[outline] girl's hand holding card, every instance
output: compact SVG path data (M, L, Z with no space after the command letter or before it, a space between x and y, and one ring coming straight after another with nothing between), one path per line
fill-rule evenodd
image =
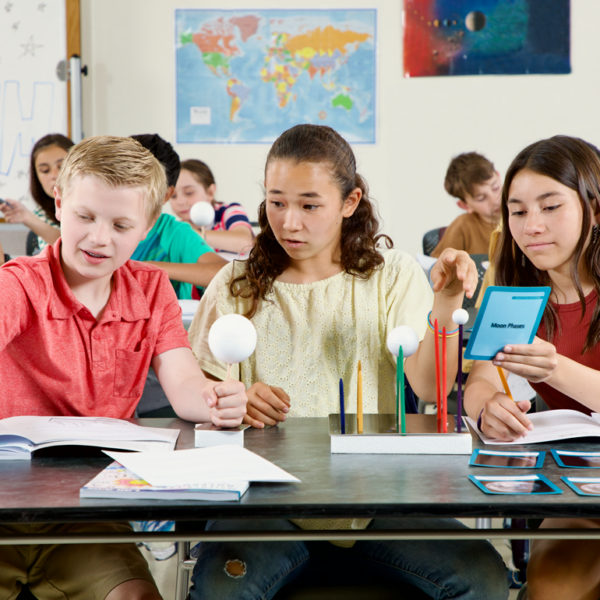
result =
M493 360L493 364L535 383L548 382L554 373L558 365L558 355L554 345L536 336L531 344L518 344L505 346L502 352L499 352Z

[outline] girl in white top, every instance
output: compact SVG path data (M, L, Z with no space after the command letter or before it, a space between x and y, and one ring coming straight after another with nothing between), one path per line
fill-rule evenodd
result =
M349 390L347 398L356 398L356 367L362 360L364 411L394 413L395 361L385 346L388 331L402 324L415 328L421 341L418 351L405 361L405 372L416 394L427 401L435 401L434 337L426 324L432 301L431 288L418 264L407 254L392 249L382 254L378 247L379 239L379 224L363 179L356 172L355 158L349 144L329 127L300 124L281 135L268 154L265 175L266 198L259 208L260 231L248 260L226 266L209 285L190 329L190 340L200 365L209 376L224 380L227 368L210 354L207 339L211 325L223 314L238 313L250 318L259 332L255 354L240 365L239 378L249 389L246 421L255 427L273 426L291 416L323 416L339 410L338 382L341 377ZM508 590L502 562L488 542L358 542L347 550L377 562L386 571L384 577L397 583L409 582L437 598L507 598ZM271 598L281 587L298 577L313 556L304 542L290 542L273 553L269 544L202 544L194 575L193 599L250 598ZM450 315L462 305L464 293L472 297L477 281L476 267L466 253L446 249L431 272L434 284L432 319L449 330L455 328ZM227 521L210 522L209 529L252 528L356 529L411 526L399 520L342 519L330 522L323 518L291 522L283 520L271 524ZM456 376L457 344L448 344L448 386ZM461 527L455 520L434 520L439 527ZM460 560L470 564L468 571L459 567ZM351 576L343 569L346 583ZM346 409L354 413L351 402Z

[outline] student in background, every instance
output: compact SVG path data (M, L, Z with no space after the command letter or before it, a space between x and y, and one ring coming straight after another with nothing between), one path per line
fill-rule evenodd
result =
M194 231L189 224L177 221L173 216L163 213L157 219L145 240L141 242L133 254L132 259L147 262L166 270L179 299L191 299L195 294L195 286L206 287L219 270L227 263L212 250ZM164 165L167 173L168 189L164 199L165 204L174 193L180 170L179 156L169 143L156 134L130 136L153 153L156 158Z
M487 254L491 235L497 223L499 212L502 183L499 173L488 159L478 153L472 152L457 156L451 162L447 170L444 186L447 192L457 199L457 205L467 212L454 220L446 230L443 236L430 256L438 258L446 247L463 250L469 254Z
M479 420L480 429L487 437L510 441L526 436L533 426L526 414L530 407L529 401L513 402L504 394L496 366L527 379L550 409L571 409L587 413L600 412L600 318L599 314L600 274L600 161L589 144L575 138L557 136L528 146L514 160L507 173L502 194L502 220L504 225L494 256L496 284L508 286L551 286L552 292L534 342L529 345L506 346L491 362L476 362L466 384L465 407L470 417ZM527 574L529 600L564 598L575 600L596 599L600 597L600 540L537 540L533 542ZM544 519L541 528L600 528L600 519Z
M200 160L191 159L181 162L181 170L174 194L171 199L171 207L179 219L189 223L199 231L201 229L191 224L190 213L191 207L198 202L208 202L212 204L215 211L215 220L211 228L207 229L205 233L205 241L212 247L218 250L238 253L250 250L253 243L253 232L246 211L239 203L224 204L215 200L216 186L214 177L209 167Z
M23 223L38 236L37 250L41 251L47 244L53 244L60 236L60 225L56 218L53 191L62 163L73 143L70 139L61 134L49 134L37 141L32 150L30 161L30 193L37 205L36 209L32 212L17 200L10 199L0 207L8 223Z
M181 310L164 270L128 259L151 228L162 207L167 188L164 170L152 154L130 138L103 137L85 139L69 152L55 186L56 215L61 224L62 237L38 256L16 258L0 268L0 382L0 418L22 415L132 417L151 362L178 416L193 422L211 421L218 426L235 426L241 422L247 399L241 382L216 383L204 377L193 356L180 316ZM160 600L146 562L134 544L68 544L43 547L0 546L0 596L14 599L24 581L36 597L111 600ZM82 524L0 525L0 534L63 533L131 533L131 527L122 523L86 523Z
M464 293L472 296L478 279L473 261L463 252L446 249L432 270L433 293L419 265L408 254L393 249L382 253L378 243L387 236L378 235L379 223L364 180L356 171L355 156L346 141L328 126L299 125L283 133L269 151L265 171L266 198L259 208L259 235L247 261L234 261L215 278L207 290L190 329L190 339L202 370L221 381L226 378L226 366L213 357L207 343L210 327L220 315L235 313L250 317L258 332L256 352L239 366L235 375L246 385L249 401L246 421L255 427L274 425L291 417L324 417L339 410L338 383L342 376L350 397L356 397L356 372L358 361L362 360L364 412L395 413L395 360L386 347L387 332L400 325L415 327L421 341L418 351L405 361L405 372L418 397L435 402L434 336L426 323L437 319L441 327L454 330L451 313L462 305ZM325 560L332 581L351 585L354 573L371 579L412 584L433 598L474 599L507 599L508 587L503 562L488 541L449 542L356 541L342 544L345 550L324 543L202 543L193 578L192 600L270 599L286 584L304 575L311 565ZM307 519L293 521L212 521L208 529L394 529L414 526L412 519ZM457 344L448 344L448 385L455 380L457 359ZM462 528L454 519L432 519L423 522L424 527ZM347 568L348 559L360 563L355 572Z

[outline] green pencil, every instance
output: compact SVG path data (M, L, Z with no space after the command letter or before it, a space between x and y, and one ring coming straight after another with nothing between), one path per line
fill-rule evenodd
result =
M399 353L397 361L397 398L400 397L401 430L402 435L406 434L405 398L404 378L403 363L403 348L401 344L399 347Z

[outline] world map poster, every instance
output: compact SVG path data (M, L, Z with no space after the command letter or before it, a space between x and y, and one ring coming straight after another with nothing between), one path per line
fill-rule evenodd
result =
M299 123L323 124L332 127L351 143L375 143L376 17L376 10L223 10L177 9L175 13L176 33L176 73L177 143L271 143L285 130Z

